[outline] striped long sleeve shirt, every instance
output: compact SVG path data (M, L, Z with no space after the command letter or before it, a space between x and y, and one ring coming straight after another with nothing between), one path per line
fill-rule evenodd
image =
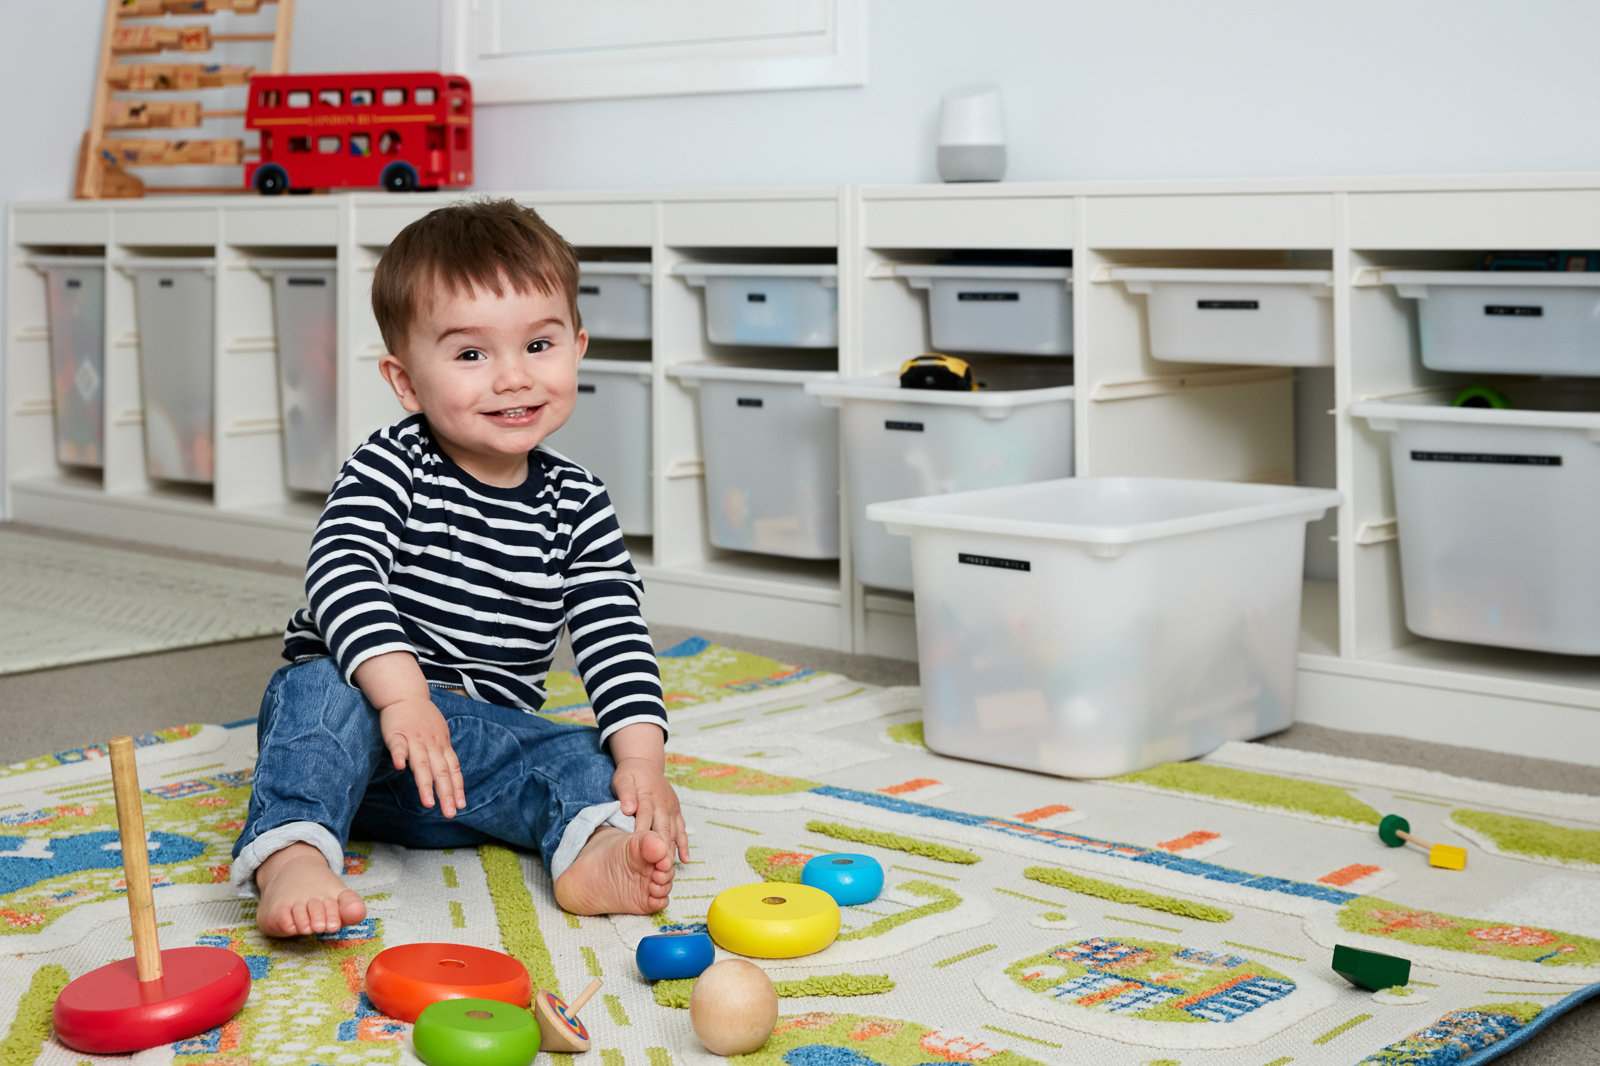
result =
M284 657L296 663L331 655L348 684L363 661L392 651L414 652L429 685L462 689L473 698L533 712L543 707L548 667L565 625L604 742L617 729L641 721L667 728L659 672L640 607L641 589L603 483L578 465L542 447L530 453L528 479L515 489L484 485L451 461L431 438L423 415L414 415L373 434L343 466L314 534L307 566L307 607L294 613L285 635Z

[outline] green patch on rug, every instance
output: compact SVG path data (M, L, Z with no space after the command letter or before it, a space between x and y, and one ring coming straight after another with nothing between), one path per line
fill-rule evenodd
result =
M842 823L812 820L807 822L807 830L837 839L904 852L939 861L958 864L974 864L981 860L975 853L959 848L884 831L849 826Z
M834 974L809 976L803 979L773 982L777 995L782 998L827 997L851 997L883 994L893 990L896 983L885 974L875 975ZM654 998L660 1006L687 1010L696 978L656 981L654 987Z
M485 845L479 847L478 852L496 914L504 951L525 965L535 990L548 990L560 996L558 980L553 962L539 926L537 911L524 878L520 860L514 852L502 845Z
M29 759L0 768L0 778L49 769L64 765L108 758L110 749L102 744L97 744ZM135 738L138 748L185 739L198 735L205 727L198 722L145 734ZM79 782L83 789L88 790L94 786L95 782ZM109 786L109 775L104 783Z
M1543 821L1477 810L1457 809L1450 814L1451 821L1488 839L1503 852L1537 858L1553 859L1565 863L1583 863L1600 865L1600 831L1562 827Z
M932 902L879 919L865 927L840 933L836 940L845 941L878 937L906 923L950 910L960 905L962 898L950 889L920 880L910 880L899 884L897 888L918 897L931 899Z
M1144 785L1168 791L1182 792L1264 808L1302 813L1363 825L1376 825L1382 820L1379 812L1349 795L1344 789L1325 784L1213 765L1184 762L1163 764L1153 768L1107 779L1111 781Z
M668 751L666 758L665 774L674 786L699 791L769 796L809 791L819 786L816 782L799 778L775 775L737 765L716 763Z
M56 998L69 982L69 974L61 965L46 964L35 971L28 988L20 998L8 1035L0 1044L0 1066L30 1066L36 1060L52 1031L51 1014Z
M767 881L800 884L803 867L814 855L809 853L756 846L750 846L745 853L746 861L753 871Z
M745 1055L729 1057L728 1062L737 1066L786 1066L786 1054L797 1049L816 1046L841 1048L858 1054L849 1055L846 1061L859 1061L858 1055L882 1066L917 1066L933 1061L967 1063L980 1061L986 1066L1042 1066L1037 1061L1009 1050L997 1051L982 1043L919 1024L880 1017L817 1011L801 1015L781 1016L773 1034L758 1051Z
M899 724L888 727L886 734L889 739L897 743L926 748L924 736L924 727L922 721L918 721Z
M1338 925L1347 931L1396 940L1410 944L1537 963L1546 966L1600 965L1600 940L1537 927L1466 918L1435 911L1413 908L1366 895L1344 902L1338 913Z
M1024 877L1070 891L1153 910L1209 922L1227 922L1235 918L1232 913L1222 908L1169 896L1160 895L1140 889L1086 877L1053 867L1033 866L1024 869Z

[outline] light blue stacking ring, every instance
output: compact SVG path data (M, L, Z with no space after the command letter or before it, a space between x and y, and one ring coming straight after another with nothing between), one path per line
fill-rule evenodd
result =
M883 888L884 876L881 865L869 856L858 854L826 854L814 857L804 865L801 878L802 884L828 892L840 906L864 904L878 897Z
M641 975L648 981L696 977L715 961L715 949L711 938L704 932L680 931L647 936L641 939L636 950L636 962Z

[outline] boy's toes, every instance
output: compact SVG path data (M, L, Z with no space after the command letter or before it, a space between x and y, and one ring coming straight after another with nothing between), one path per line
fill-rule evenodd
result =
M356 891L348 889L341 893L336 902L336 911L343 925L356 925L366 918L366 909L362 897Z
M670 858L670 848L666 841L660 836L653 832L647 832L634 835L638 843L639 855L645 864L659 867L662 862Z

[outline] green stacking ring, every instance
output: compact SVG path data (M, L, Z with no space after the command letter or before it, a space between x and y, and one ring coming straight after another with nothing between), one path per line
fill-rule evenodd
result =
M1452 401L1452 406L1457 407L1508 409L1512 406L1507 397L1499 391L1486 385L1474 385L1462 389Z
M539 1051L540 1035L537 1023L528 1010L498 1001L468 998L441 1000L427 1007L417 1019L413 1035L416 1054L429 1066L529 1066Z
M1398 832L1409 832L1411 828L1408 821L1402 816L1391 814L1383 817L1377 830L1381 840L1390 847L1401 847L1406 842L1398 836Z

